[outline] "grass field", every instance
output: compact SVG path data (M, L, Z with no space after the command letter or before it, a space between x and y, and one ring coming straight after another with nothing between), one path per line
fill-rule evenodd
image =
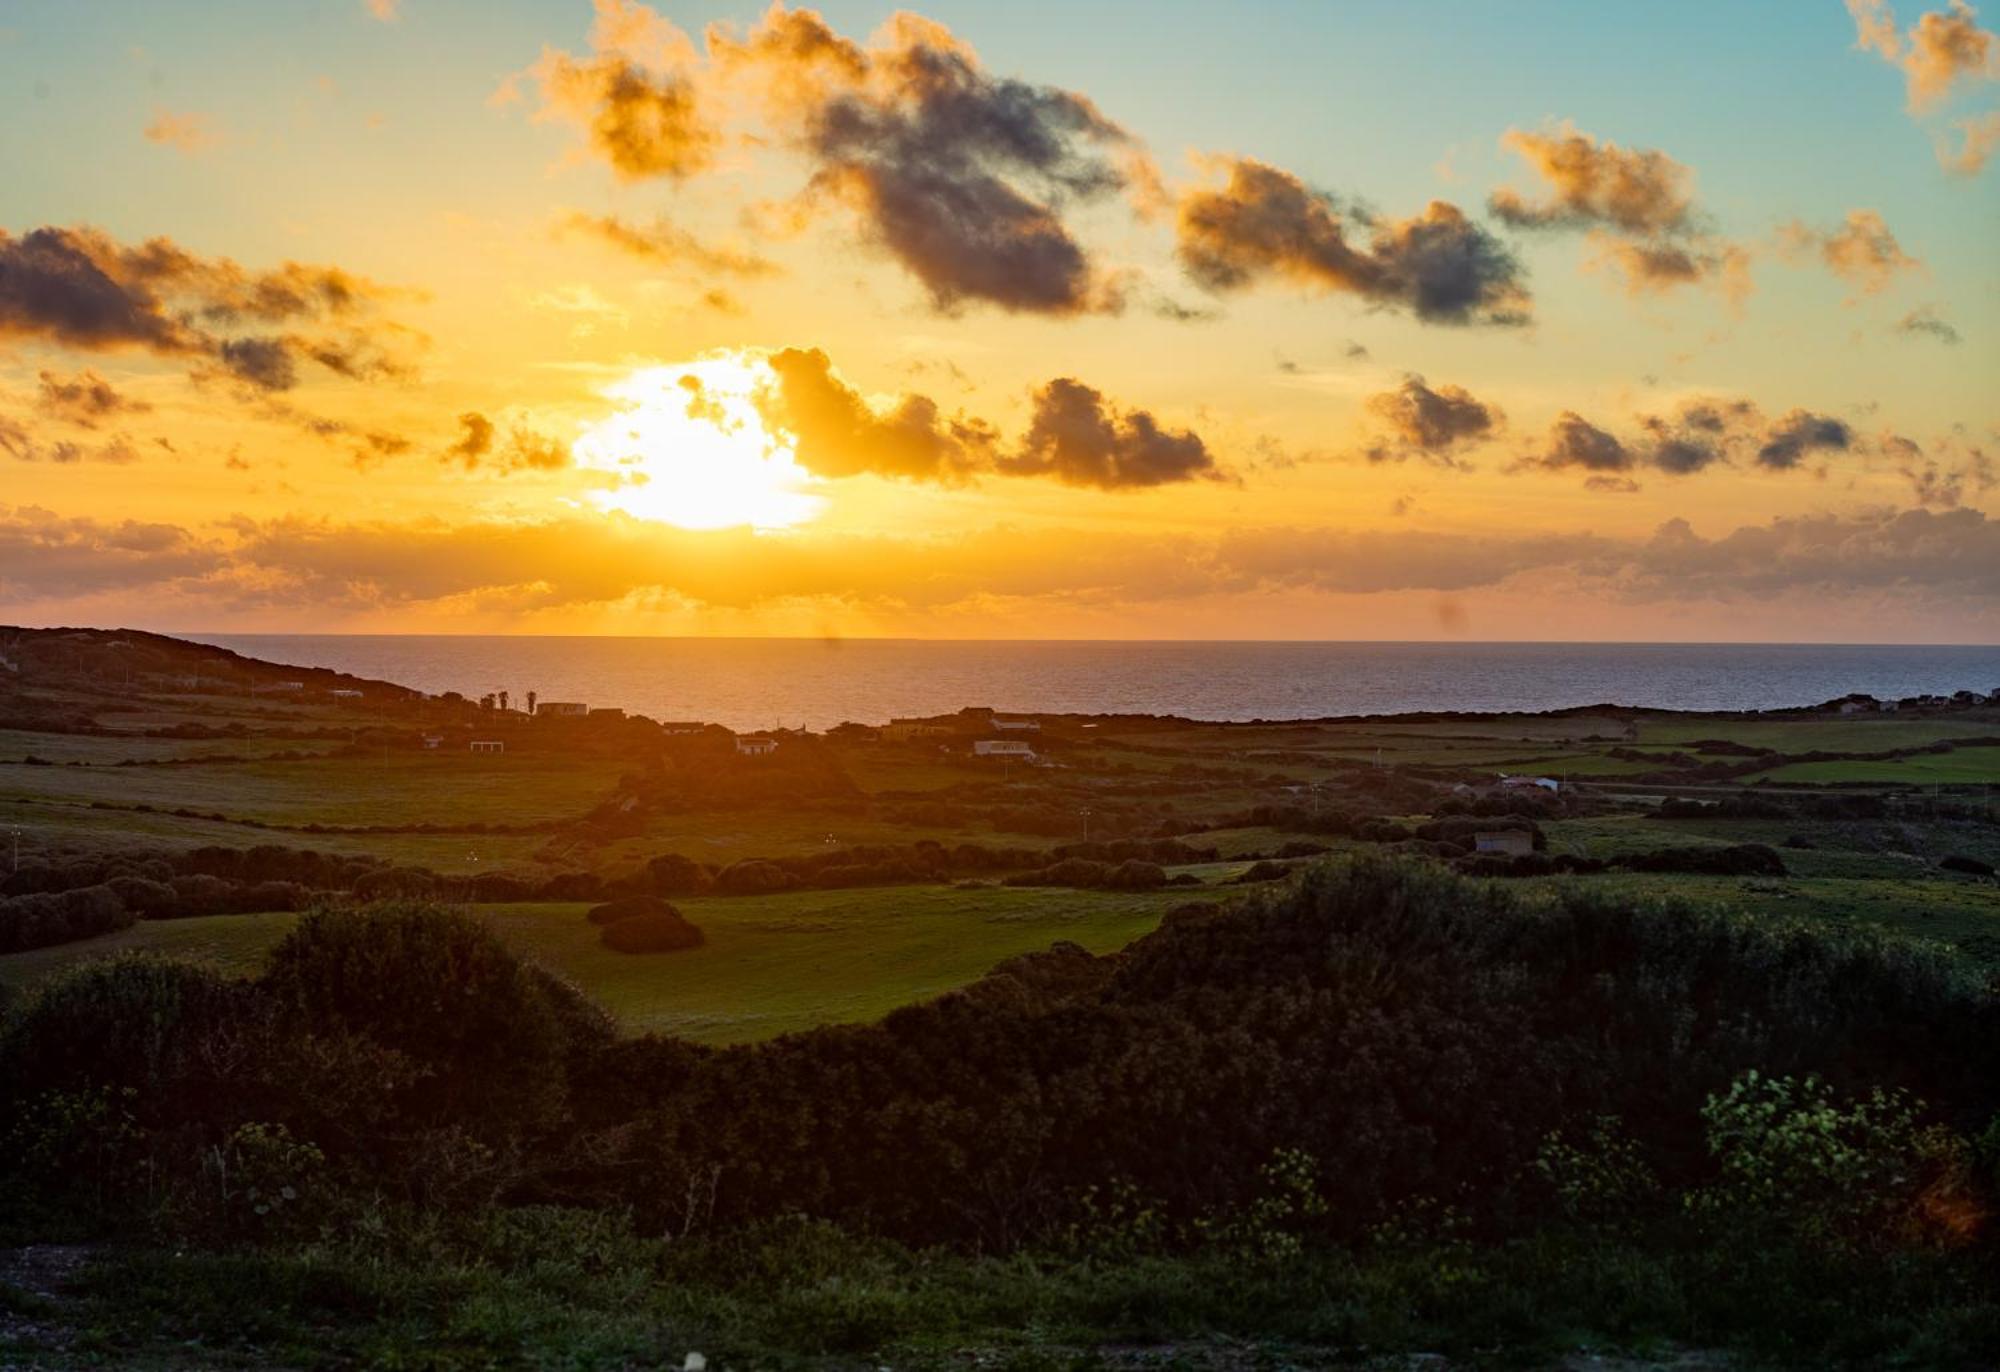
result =
M1936 785L2000 785L2000 747L1976 747L1881 761L1844 760L1792 763L1750 776L1745 780L1817 784L1850 783L1896 783L1913 786Z
M622 769L615 759L537 755L480 756L461 752L375 756L212 764L182 768L83 768L0 765L0 799L25 796L82 803L145 804L161 809L187 808L273 824L377 825L535 822L576 818L608 797Z
M910 886L749 897L692 899L676 903L707 934L707 946L685 953L635 957L606 950L584 917L584 904L528 904L479 907L508 944L574 979L633 1031L662 1031L713 1044L754 1040L826 1023L872 1020L897 1007L970 983L1006 958L1068 939L1098 953L1113 951L1154 928L1165 911L1190 900L1221 895L1185 887L1137 895L1034 888ZM297 916L266 914L145 922L104 938L0 957L0 982L19 989L77 960L127 948L203 960L235 974L251 974ZM1226 864L1195 870L1210 880L1225 879L1241 867Z

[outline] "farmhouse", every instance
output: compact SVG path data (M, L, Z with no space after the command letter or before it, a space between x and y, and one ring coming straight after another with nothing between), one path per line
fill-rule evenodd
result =
M1513 856L1533 853L1533 835L1521 830L1477 831L1473 836L1475 853Z
M1038 720L993 716L990 721L991 727L996 730L1018 732L1038 732L1041 726Z
M894 719L880 729L880 738L889 741L900 742L926 738L948 736L954 732L951 726L932 720L900 718Z
M588 704L581 702L556 702L546 701L538 703L535 713L539 716L566 717L583 717L589 714Z
M505 751L505 742L500 740L472 740L469 744L469 751L476 753L501 753Z
M1554 793L1560 791L1560 782L1553 778L1503 775L1498 783L1503 790L1522 790L1538 788Z
M974 754L978 756L990 756L1031 761L1035 759L1036 755L1031 745L1024 741L1012 740L976 740L973 745Z
M1863 694L1855 694L1844 698L1838 704L1838 712L1843 715L1877 712L1881 708L1880 703L1874 697Z
M735 740L735 748L738 754L748 756L765 756L775 752L778 746L778 740L767 735L753 735L738 736Z

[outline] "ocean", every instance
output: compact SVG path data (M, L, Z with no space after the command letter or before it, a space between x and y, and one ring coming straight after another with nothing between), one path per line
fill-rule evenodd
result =
M846 720L869 723L985 705L1004 711L1161 713L1213 720L1288 719L1438 710L1529 711L1599 703L1695 710L1741 710L1812 704L1856 690L1884 696L2000 688L2000 646L1761 645L1316 642L943 641L606 637L189 634L251 656L294 665L332 668L436 692L453 689L473 697L506 689L518 709L531 689L543 700L575 700L673 720L711 720L739 730L778 727L822 729Z

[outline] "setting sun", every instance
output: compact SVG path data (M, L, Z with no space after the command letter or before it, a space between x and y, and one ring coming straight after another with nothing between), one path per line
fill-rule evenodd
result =
M610 474L615 484L591 497L600 507L689 529L789 527L813 517L825 502L808 490L814 480L796 461L794 439L768 428L756 401L759 386L769 382L762 359L748 353L717 355L682 365L646 368L607 388L605 394L622 408L589 428L572 446L578 467Z

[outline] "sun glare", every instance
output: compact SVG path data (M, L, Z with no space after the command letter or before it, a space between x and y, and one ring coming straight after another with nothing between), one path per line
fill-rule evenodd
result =
M760 358L750 354L726 354L677 365L642 369L605 390L621 408L580 435L572 449L578 466L611 474L616 484L592 497L600 506L690 529L790 527L816 515L825 502L811 491L815 479L796 463L791 436L769 430L755 401L755 391L769 376Z

